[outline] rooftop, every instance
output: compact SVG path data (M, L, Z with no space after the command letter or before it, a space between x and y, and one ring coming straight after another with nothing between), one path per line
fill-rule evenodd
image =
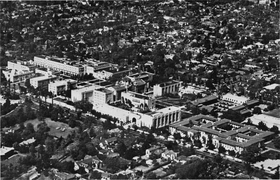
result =
M109 94L113 92L105 88L98 88L100 89L96 89L96 91L105 92L103 93Z
M0 155L2 156L11 151L15 149L12 147L6 147L2 146L0 149Z
M270 90L274 90L276 87L280 86L280 84L277 84L275 83L264 87L264 89Z
M32 78L29 80L41 81L55 78L57 77L54 75L50 75L48 76L41 76Z

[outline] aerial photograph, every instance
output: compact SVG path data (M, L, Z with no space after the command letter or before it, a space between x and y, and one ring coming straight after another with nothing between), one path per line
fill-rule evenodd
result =
M56 0L42 1L0 1L0 68L1 72L0 91L0 105L1 133L0 137L1 171L0 180L109 180L120 179L124 180L167 179L280 179L280 17L279 0Z

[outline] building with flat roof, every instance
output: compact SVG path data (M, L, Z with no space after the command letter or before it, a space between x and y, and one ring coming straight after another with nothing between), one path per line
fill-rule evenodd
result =
M268 128L269 127L270 128L274 126L280 127L280 118L275 117L264 114L254 114L254 115L250 117L250 119L252 122L252 123L257 125L260 122L262 122L266 124Z
M134 92L130 91L126 92L122 92L121 95L121 101L124 103L139 109L142 110L150 110L155 108L155 100L151 97Z
M3 160L7 159L14 154L16 154L14 152L14 148L12 147L6 147L2 146L0 149L0 152L1 160Z
M113 92L105 88L100 88L93 90L93 97L92 99L95 104L99 104L99 105L103 104L108 103L108 104L114 102L113 99Z
M228 101L233 103L237 105L241 105L246 103L246 102L250 99L244 96L239 96L229 93L228 93L222 96L222 100Z
M84 69L83 65L76 62L72 62L67 60L64 58L53 57L43 56L34 56L34 64L41 67L49 68L52 70L61 72L65 74L75 75L79 75L84 73Z
M181 120L181 108L172 106L173 107L169 107L162 109L157 110L153 112L145 113L136 112L129 110L122 109L105 103L101 104L96 104L94 101L93 105L95 110L103 114L107 114L118 119L121 125L122 124L133 123L140 127L144 126L149 128L153 127L158 128L166 126L172 123L177 122Z
M80 88L77 84L78 89L71 90L71 101L75 102L84 100L87 101L88 101L92 103L93 101L93 92L94 90L102 87L102 86L95 84L88 84L85 86L81 86Z
M172 80L173 81L169 81L164 83L154 85L153 90L153 94L155 97L160 96L171 93L171 94L178 93L180 88L182 84L182 81L178 81Z
M35 77L30 79L30 85L34 87L34 88L38 88L38 87L42 89L48 89L48 85L49 83L57 78L57 76L53 75L49 75L47 76L43 76Z
M7 64L7 69L15 69L19 71L30 71L34 72L34 71L36 67L32 62L28 61L22 61L16 60L18 61L14 60L16 61L8 61Z
M280 86L280 84L274 83L275 84L268 85L264 87L264 89L269 90L273 90L277 87Z
M259 146L269 139L274 133L269 131L262 131L253 126L249 126L226 119L218 120L212 117L210 118L207 116L198 115L198 116L191 117L178 122L174 123L169 126L172 134L179 133L184 137L186 133L190 137L194 139L196 138L201 140L204 145L208 140L210 135L212 137L213 143L217 149L222 146L228 151L235 151L236 153L240 153L247 148L251 146ZM210 121L204 121L201 119L206 119Z
M153 127L158 128L166 126L171 124L175 122L181 121L181 108L179 107L171 106L161 109L157 110L153 112L145 113L148 115L152 117L153 119Z
M74 84L78 81L70 79L66 79L66 80L51 82L48 84L48 90L50 93L51 91L53 95L61 95L62 93L63 92L69 89L71 84Z

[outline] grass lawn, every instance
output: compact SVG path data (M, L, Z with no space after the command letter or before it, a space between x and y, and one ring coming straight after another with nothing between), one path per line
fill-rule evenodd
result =
M280 108L276 109L275 109L267 113L265 113L265 114L275 117L280 118Z
M46 118L45 120L48 126L49 127L50 127L49 135L57 137L61 137L65 138L75 130L75 128L72 128L68 126L68 124L61 122L56 121L52 121L50 118ZM33 124L35 132L36 130L37 132L37 125L41 123L38 119L33 119L35 120L30 120L25 122L24 124L30 123ZM65 129L64 133L61 129L55 129L58 128L56 127L65 128Z

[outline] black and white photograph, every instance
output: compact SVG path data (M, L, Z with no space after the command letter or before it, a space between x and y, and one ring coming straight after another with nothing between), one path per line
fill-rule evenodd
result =
M0 137L1 171L0 180L98 180L197 179L280 179L280 16L279 0L41 0L0 0L0 121L1 133Z

